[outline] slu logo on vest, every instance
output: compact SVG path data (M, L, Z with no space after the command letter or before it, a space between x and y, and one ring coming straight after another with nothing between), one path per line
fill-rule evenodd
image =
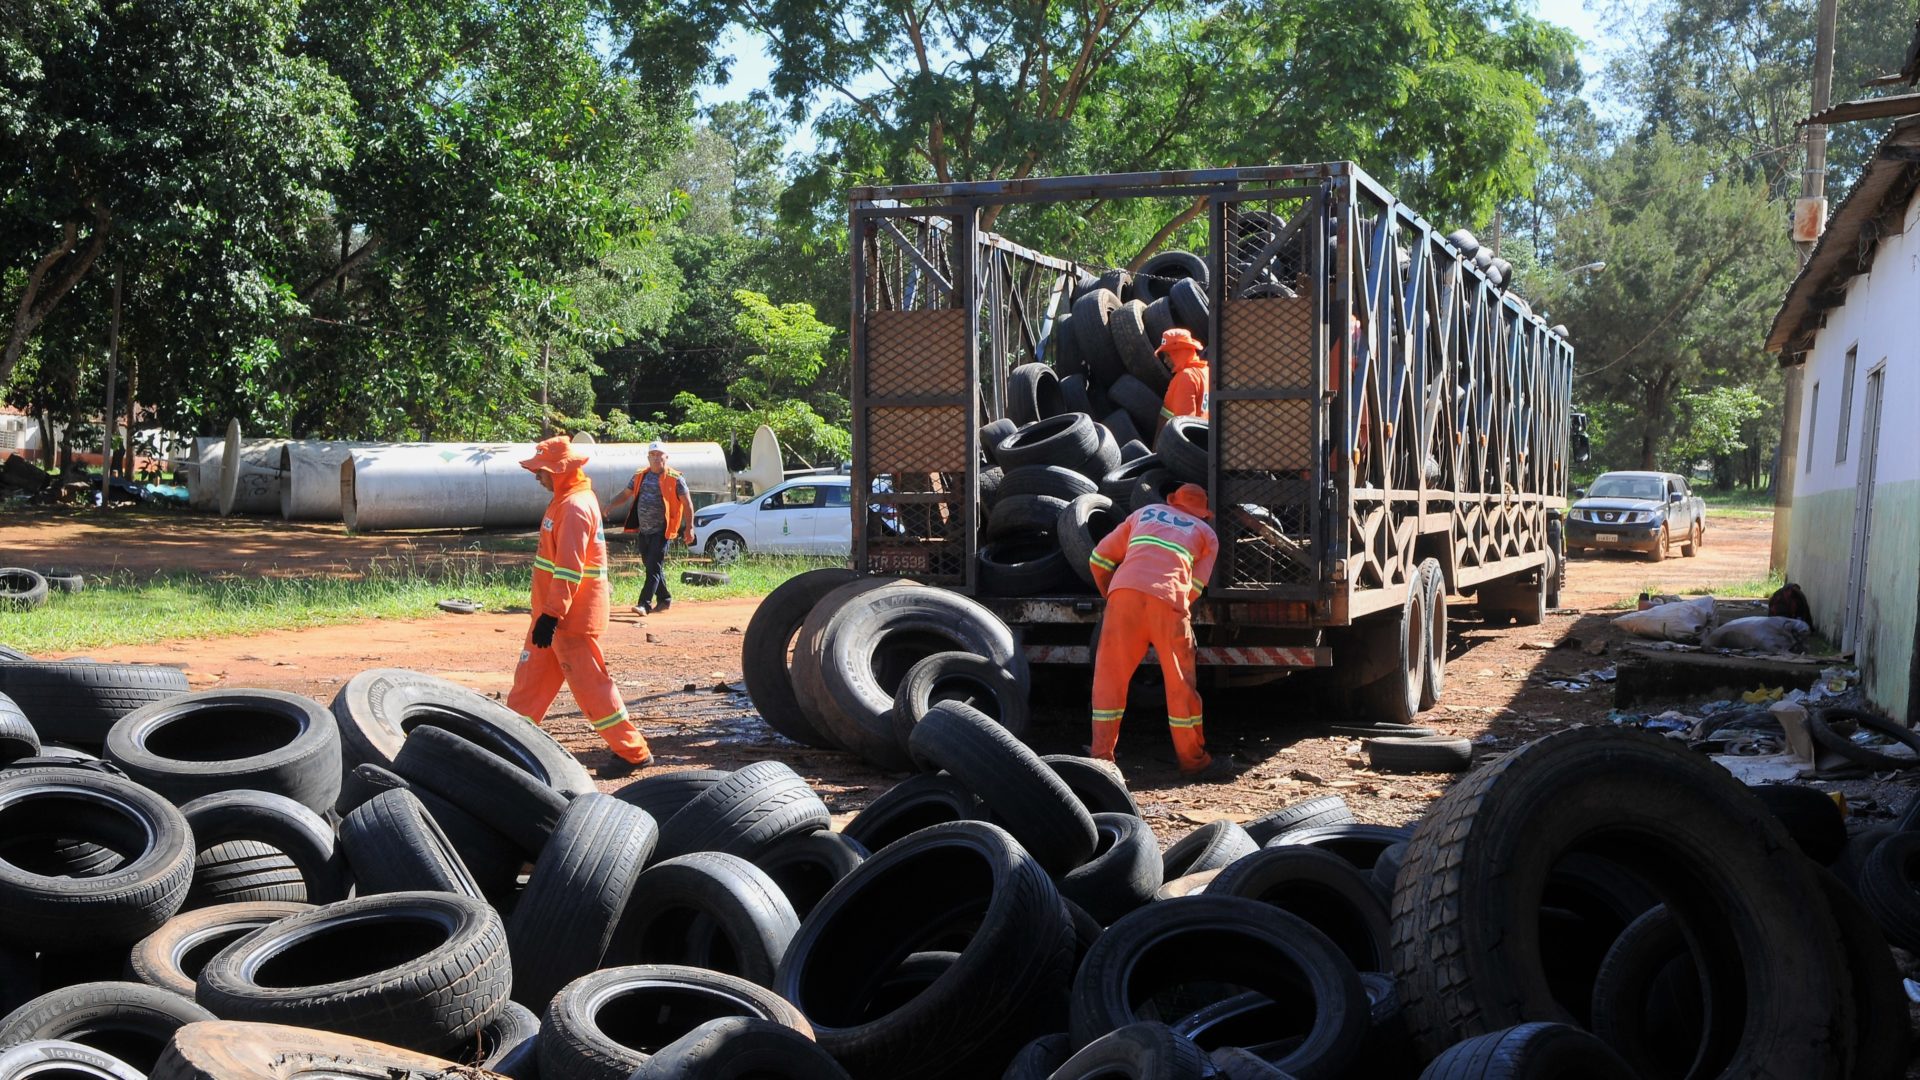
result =
M1154 508L1143 512L1141 520L1145 522L1154 522L1188 530L1198 524L1196 520L1158 508Z

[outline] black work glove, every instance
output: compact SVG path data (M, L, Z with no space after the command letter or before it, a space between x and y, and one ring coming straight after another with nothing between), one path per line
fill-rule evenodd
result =
M531 643L538 648L547 648L551 646L559 620L556 616L549 614L543 614L536 620L531 633Z

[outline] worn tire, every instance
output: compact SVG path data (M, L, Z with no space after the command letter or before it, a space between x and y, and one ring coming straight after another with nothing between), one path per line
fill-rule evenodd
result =
M1569 1015L1548 988L1537 942L1510 935L1508 928L1538 919L1539 881L1588 837L1607 835L1606 857L1659 892L1691 936L1710 979L1745 979L1744 1015L1708 1020L1741 1033L1724 1067L1739 1075L1838 1076L1847 1051L1852 996L1841 975L1841 946L1821 889L1785 832L1731 776L1655 735L1592 727L1559 732L1528 744L1457 783L1431 808L1409 843L1392 907L1395 968L1413 1036L1422 1053L1435 1054L1460 1040L1530 1017Z
M1131 374L1127 374L1114 381L1107 389L1110 402L1125 414L1132 424L1136 435L1154 432L1162 405L1162 395L1154 391L1152 387ZM1114 434L1117 440L1121 435L1117 430Z
M1182 282L1175 282L1169 291L1168 298L1169 308L1177 325L1189 330L1204 346L1210 333L1208 301L1205 289L1199 282L1190 280Z
M311 903L329 903L346 897L347 886L344 856L337 849L334 829L324 818L292 799L266 792L229 791L203 796L184 805L180 810L198 845L208 846L231 841L252 841L267 845L285 857L296 870L303 884L304 899Z
M378 1041L295 1026L265 1023L200 1022L178 1030L147 1080L292 1080L317 1076L359 1077L368 1080L471 1080L474 1070L453 1062Z
M1136 300L1123 305L1113 313L1110 323L1115 347L1128 374L1139 380L1157 395L1164 395L1171 378L1171 372L1155 353L1158 342L1149 341L1145 324L1146 303Z
M1334 854L1305 846L1267 848L1246 856L1223 868L1208 886L1207 895L1237 896L1270 904L1302 918L1328 936L1358 971L1385 971L1391 968L1391 935L1388 909L1366 874Z
M1343 798L1337 795L1328 795L1305 800L1254 819L1243 826L1248 835L1257 844L1264 847L1280 834L1296 829L1350 823L1354 820L1350 809Z
M1425 682L1424 665L1426 651L1423 642L1427 622L1424 610L1424 593L1417 578L1406 586L1407 594L1399 613L1383 612L1357 622L1348 638L1354 648L1369 654L1383 654L1389 658L1387 671L1357 688L1356 695L1368 716L1374 721L1395 724L1410 724L1419 713L1419 703Z
M1103 288L1093 290L1075 301L1072 307L1071 327L1075 335L1076 353L1098 384L1109 385L1126 370L1115 345L1110 322L1123 301L1115 292Z
M1054 465L1029 465L1015 468L1006 473L997 491L993 506L995 510L1010 498L1024 495L1049 497L1067 502L1097 490L1098 485L1079 472Z
M1434 708L1444 691L1448 635L1447 588L1443 571L1437 559L1427 558L1418 565L1423 595L1423 603L1427 620L1427 628L1423 638L1426 649L1419 706L1422 711Z
M1204 487L1208 485L1210 434L1207 420L1193 417L1173 417L1161 428L1155 443L1155 452L1175 479Z
M972 706L1011 732L1017 738L1024 738L1030 725L1029 686L1005 667L969 652L934 653L913 665L903 677L895 693L893 719L895 736L902 752L906 753L912 731L933 705L943 701L956 700Z
M959 822L934 826L876 853L833 889L801 927L782 962L775 989L811 1019L817 1041L854 1075L911 1078L992 1076L1029 1039L1064 1026L1063 1006L1077 943L1067 909L1041 867L1003 830L980 822ZM876 1015L866 1003L903 957L935 947L960 953L945 974L908 1001Z
M630 1080L751 1080L762 1077L777 1077L781 1080L848 1080L848 1074L838 1063L807 1036L783 1024L755 1018L735 1016L709 1020L653 1054L631 1074Z
M1090 814L1113 813L1141 816L1139 808L1125 783L1124 777L1113 763L1074 755L1044 755L1040 758L1055 772Z
M1073 591L1078 588L1075 575L1059 545L1049 535L1009 535L982 545L976 555L976 580L979 594L991 597L1030 597Z
M1053 496L1034 494L1003 496L990 511L983 539L989 543L1001 540L1009 540L1017 543L1049 539L1061 513L1068 504L1065 500Z
M209 961L197 980L196 1001L223 1019L282 1022L380 1041L426 1053L453 1053L472 1042L507 997L512 978L506 931L497 913L482 900L443 893L414 892L356 898L283 919L228 946Z
M1136 486L1152 472L1165 468L1158 455L1148 454L1125 462L1102 478L1100 485L1100 493L1109 499L1115 507L1124 508L1130 506Z
M1057 878L1061 895L1080 906L1104 927L1151 901L1163 882L1162 862L1156 838L1150 826L1136 815L1117 813L1097 813L1092 816L1098 835L1095 852L1087 862Z
M1063 314L1054 320L1048 342L1044 345L1041 358L1042 362L1049 363L1062 378L1085 373L1085 365L1078 350L1076 334L1072 329L1071 314Z
M193 881L183 911L243 902L267 901L308 902L305 880L299 868L289 856L268 844L253 840L227 840L212 844L196 852Z
M779 887L799 918L804 919L833 886L854 870L870 854L865 846L845 834L826 830L790 836L762 852L753 862Z
M1269 841L1268 847L1304 846L1318 848L1339 857L1359 869L1368 870L1376 863L1381 853L1392 845L1409 842L1414 832L1411 826L1386 826L1358 823L1341 824L1290 829Z
M62 1040L33 1040L0 1048L0 1080L26 1080L29 1076L61 1077L65 1080L147 1080L146 1074L118 1058L79 1043Z
M1091 587L1095 584L1090 563L1091 556L1098 543L1124 520L1125 514L1116 511L1110 497L1096 493L1079 496L1061 510L1054 529L1054 538L1066 563L1083 585Z
M909 745L915 763L926 769L945 769L976 795L1049 873L1060 875L1085 863L1092 855L1098 838L1092 819L1072 792L1051 768L1007 730L977 710L956 702L945 702L930 709L913 731Z
M1139 1019L1136 1009L1157 991L1202 980L1224 982L1262 993L1313 1018L1301 1043L1274 1064L1287 1074L1310 1080L1342 1076L1364 1048L1370 1013L1367 997L1356 972L1331 940L1303 920L1277 908L1239 897L1188 896L1148 905L1117 921L1094 943L1075 978L1072 992L1070 1033L1079 1046Z
M714 769L685 769L670 772L649 774L610 793L614 798L645 811L658 822L666 821L700 794L731 775L731 771Z
M36 571L17 567L0 567L0 609L30 610L46 603L49 593L48 579Z
M607 955L608 966L640 964L678 964L719 971L765 986L770 984L784 951L799 925L798 916L776 883L755 865L737 856L711 851L699 851L658 862L644 870L624 911Z
M451 893L484 900L481 888L457 855L445 834L411 791L391 790L369 800L347 814L340 827L340 844L354 875L358 896L422 891Z
M6 695L0 693L0 768L21 759L38 756L43 749L37 733L23 711Z
M334 806L340 790L342 767L339 730L327 711L307 697L273 690L210 690L186 694L152 703L125 715L108 731L104 757L120 766L130 778L181 805L206 794L232 790L256 790L282 795L318 812Z
M1137 443L1143 445L1149 434L1143 434L1125 408L1112 408L1112 402L1103 396L1095 404L1096 411L1104 411L1099 423L1122 445Z
M1847 842L1846 819L1838 804L1822 790L1791 784L1769 784L1748 787L1752 793L1781 823L1804 854L1822 866L1831 865L1845 850Z
M1043 418L1068 411L1059 378L1054 369L1043 363L1028 363L1014 368L1008 375L1007 388L1007 418L1021 425L1033 423Z
M45 876L15 851L0 861L0 942L46 951L50 943L83 941L95 946L129 945L155 930L181 909L192 881L194 841L181 812L153 792L124 779L87 771L30 772L0 771L0 816L7 818L10 841L32 835L87 841L112 850L123 861L109 869L89 877Z
M216 1019L212 1013L176 993L134 982L86 982L43 993L0 1019L0 1047L38 1040L59 1040L79 1043L110 1055L144 1073L149 1072L175 1031L189 1023Z
M1079 473L1099 454L1100 441L1094 420L1085 414L1065 413L1023 426L1000 444L997 463L1008 472L1027 465L1054 465Z
M1371 768L1379 771L1405 773L1465 772L1472 767L1472 742L1468 738L1444 736L1401 737L1370 737L1363 741Z
M220 905L181 913L133 946L127 961L128 974L140 983L192 999L198 974L212 956L234 942L281 919L313 910L311 904L280 901L256 901Z
M1593 984L1590 1029L1629 1064L1637 1076L1685 1076L1699 1051L1703 1036L1705 991L1685 937L1664 906L1656 906L1629 924L1607 950Z
M1635 1075L1630 1066L1597 1037L1567 1024L1535 1021L1464 1040L1437 1056L1420 1075L1420 1080L1614 1080Z
M543 1012L539 1042L540 1080L626 1080L653 1055L702 1023L720 1016L746 1016L781 1024L803 1034L811 1034L811 1027L800 1011L771 992L744 979L704 969L669 965L640 965L602 969L579 978L562 989Z
M921 773L894 785L855 815L844 828L843 834L872 852L877 852L922 829L938 824L977 819L981 812L978 801L972 792L958 780L945 774Z
M1912 868L1920 866L1920 832L1897 832L1880 840L1862 862L1858 872L1858 893L1860 900L1889 941L1911 952L1920 946L1920 891L1915 888Z
M1847 708L1827 708L1813 711L1808 718L1809 733L1820 746L1848 760L1875 770L1904 770L1920 767L1920 734L1865 709ZM1899 757L1878 752L1853 742L1848 736L1854 725L1892 738L1913 751L1913 756ZM1834 731L1835 725L1843 725L1843 731Z
M777 585L758 605L745 630L742 643L742 668L747 691L762 719L779 734L808 746L837 749L837 744L808 718L797 697L790 671L789 652L807 616L825 595L854 578L851 570L829 567L806 571ZM984 446L987 429L982 429Z
M693 798L661 826L657 858L669 859L698 852L723 852L749 860L788 837L830 827L831 813L806 781L781 761L762 761L747 765Z
M932 653L957 650L973 653L1006 668L1018 681L1027 678L1026 660L1006 625L993 612L967 597L940 589L890 587L853 598L828 621L821 638L820 669L825 692L847 720L844 729L835 731L848 748L884 768L905 772L911 764L896 740L891 716L895 692L910 667Z
M1163 879L1168 881L1188 875L1226 867L1239 859L1260 849L1242 827L1232 821L1218 820L1196 828L1170 846L1163 855Z
M124 715L144 706L188 692L186 674L174 668L148 665L21 661L0 663L0 688L31 721L41 740L98 748L105 742L110 728Z
M1898 1080L1905 1076L1913 1042L1908 1016L1908 1000L1885 936L1879 932L1872 915L1835 874L1820 868L1814 872L1822 886L1843 941L1856 1004L1855 1055L1852 1076L1858 1080Z
M1067 374L1060 377L1061 411L1078 412L1094 415L1089 383L1085 374Z
M1003 417L981 426L979 433L980 447L987 460L995 465L999 464L998 452L1000 445L1017 431L1020 425L1010 418Z
M1166 1025L1153 1022L1141 1022L1118 1028L1093 1040L1075 1054L1050 1076L1049 1080L1202 1080L1220 1075L1198 1045L1172 1032Z
M615 932L619 912L626 906L642 868L655 846L659 831L650 815L607 796L592 793L575 798L534 866L506 927L515 957L513 999L539 1012L563 986L599 967Z
M457 734L443 729L419 728L406 740L395 760L394 772L411 784L434 792L514 842L529 859L536 857L553 832L568 803L564 796L525 770Z
M568 797L597 790L585 767L546 732L493 699L447 680L403 669L381 668L360 672L343 686L330 705L341 732L343 759L348 768L367 762L390 770L409 731L421 725L445 728L513 762Z
M508 999L483 1029L467 1062L475 1068L514 1077L516 1073L506 1071L532 1058L537 1052L539 1017L518 1003Z

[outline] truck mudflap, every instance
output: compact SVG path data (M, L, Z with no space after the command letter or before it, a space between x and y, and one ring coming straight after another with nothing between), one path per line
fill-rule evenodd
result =
M1332 666L1332 651L1329 647L1293 646L1205 646L1196 648L1196 664L1203 666L1231 666L1273 668L1315 668ZM1092 662L1091 646L1034 644L1023 647L1028 663L1086 665ZM1143 664L1158 663L1157 653L1150 648Z

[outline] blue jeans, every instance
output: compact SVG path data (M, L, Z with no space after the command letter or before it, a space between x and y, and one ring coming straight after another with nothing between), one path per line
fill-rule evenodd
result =
M671 598L663 568L664 557L669 541L663 530L658 533L643 532L638 534L638 544L644 570L644 581L636 604L640 606L669 603Z

